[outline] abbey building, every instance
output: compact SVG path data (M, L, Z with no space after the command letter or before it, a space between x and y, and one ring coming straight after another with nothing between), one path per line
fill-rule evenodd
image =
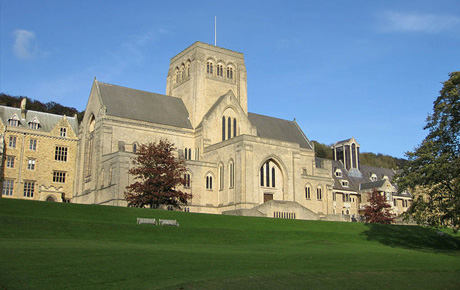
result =
M399 193L391 181L395 171L359 165L359 145L353 138L334 144L334 161L316 158L313 145L295 121L290 121L248 112L247 76L244 57L241 53L203 43L196 42L171 59L166 82L166 95L152 93L105 83L94 80L83 120L79 127L75 164L75 178L71 202L80 203L125 206L124 194L125 188L134 181L128 172L139 145L164 139L171 141L177 149L177 156L186 160L187 170L185 191L194 196L184 210L192 212L260 216L280 218L346 220L360 212L367 199L362 197L373 188L377 188L393 206L395 212L404 211L410 197Z

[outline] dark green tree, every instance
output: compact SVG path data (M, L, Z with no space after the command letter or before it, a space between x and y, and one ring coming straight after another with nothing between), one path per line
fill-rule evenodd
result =
M439 96L434 102L433 113L427 117L425 128L429 133L421 144L412 152L405 153L409 159L409 163L398 178L398 184L401 190L411 189L418 195L407 213L418 222L438 227L451 227L456 233L460 226L460 106L460 72L452 72L449 79L445 82Z

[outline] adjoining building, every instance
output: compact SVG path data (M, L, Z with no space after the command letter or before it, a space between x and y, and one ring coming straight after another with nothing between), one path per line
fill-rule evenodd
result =
M70 201L73 195L75 160L78 136L78 124L76 116L70 117L34 111L26 109L26 99L24 98L21 104L21 108L16 108L0 106L1 154L2 198L12 198L66 202Z

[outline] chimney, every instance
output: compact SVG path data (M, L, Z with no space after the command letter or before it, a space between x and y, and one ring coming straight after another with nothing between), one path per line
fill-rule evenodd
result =
M26 106L27 98L23 98L21 101L21 117L24 121L26 117Z

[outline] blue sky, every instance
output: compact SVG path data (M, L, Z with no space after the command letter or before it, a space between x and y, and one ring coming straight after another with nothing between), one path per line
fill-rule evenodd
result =
M309 139L328 144L354 136L361 145L361 151L379 153L400 157L420 143L427 134L423 129L427 115L432 111L432 105L449 73L460 70L460 0L416 1L190 1L84 1L10 1L0 0L0 91L7 94L27 96L44 102L53 101L84 111L94 77L103 82L164 94L169 59L196 41L214 44L214 16L217 16L217 45L244 53L248 75L248 111L290 120L295 118Z

